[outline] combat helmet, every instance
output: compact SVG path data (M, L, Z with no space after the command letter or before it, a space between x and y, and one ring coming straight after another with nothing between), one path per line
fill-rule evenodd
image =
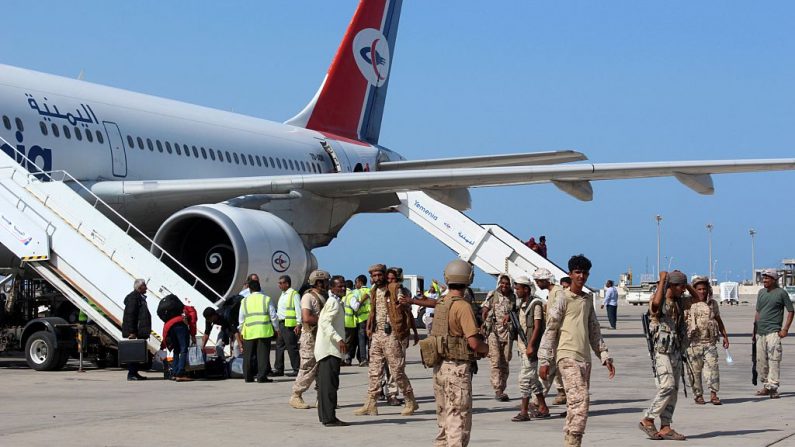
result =
M456 259L447 264L444 270L444 279L446 284L459 284L468 286L473 282L474 276L474 271L472 265L460 259Z

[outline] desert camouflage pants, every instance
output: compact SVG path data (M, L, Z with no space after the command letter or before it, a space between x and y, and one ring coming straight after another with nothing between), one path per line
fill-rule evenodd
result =
M492 386L496 394L503 394L507 385L507 379L509 375L509 364L512 354L512 343L499 341L496 333L491 333L488 338L489 352L488 356L491 364L490 377Z
M293 394L303 394L312 384L315 381L317 373L317 363L314 354L314 350L315 340L314 335L310 332L302 332L299 344L300 365L298 374L292 389Z
M395 379L395 376L389 373L388 366L384 368L384 372L381 378L379 387L382 389L386 386L387 390L386 395L389 397L396 397L399 395L399 391L398 386ZM408 348L409 342L409 338L407 337L401 341L401 343L403 354L404 359Z
M682 372L681 354L678 352L667 354L656 353L655 357L657 393L650 406L644 414L644 417L651 419L660 418L662 427L672 423L672 419L678 396L679 382Z
M693 374L693 383L691 384L694 397L703 396L705 384L711 392L717 393L720 388L719 379L718 350L716 344L698 344L689 346L686 352ZM702 382L702 373L704 380Z
M560 393L565 395L565 391L562 383L561 378L556 365L552 364L549 368L549 372L546 380L542 380L542 384L544 389L544 393L548 394L554 382L555 387L559 395Z
M371 398L375 399L381 388L381 379L385 363L388 367L391 375L394 379L399 389L405 395L413 395L413 390L408 378L405 373L405 352L401 342L393 334L387 335L380 330L373 333L371 338L369 368L368 370L369 378L368 394Z
M434 368L433 380L435 398L437 406L436 411L439 430L433 446L438 447L463 447L468 445L470 437L472 417L471 410L472 403L471 390L471 362L445 361Z
M773 332L765 335L756 335L757 366L757 372L762 383L765 388L772 391L777 391L779 384L780 365L782 357L782 349L781 338L777 332Z
M544 390L543 386L539 378L538 371L538 359L531 360L526 354L520 353L519 355L521 359L521 367L518 378L519 389L523 398L526 398L540 394L543 394Z
M589 402L589 386L591 370L591 363L583 362L568 358L563 358L558 361L557 365L566 394L567 398L567 413L564 428L564 433L570 433L576 435L584 434L588 416Z

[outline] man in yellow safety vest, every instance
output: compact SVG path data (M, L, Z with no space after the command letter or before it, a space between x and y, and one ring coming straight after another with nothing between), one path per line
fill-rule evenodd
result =
M287 372L286 376L293 377L297 376L300 365L300 359L298 345L298 338L301 332L301 298L298 292L291 287L291 278L287 274L278 278L278 287L282 292L279 298L277 306L278 327L279 335L276 341L276 352L273 376L284 376L284 352L287 351L293 372Z
M358 342L358 333L355 312L352 306L353 302L357 300L355 295L356 290L346 288L345 295L342 299L342 303L344 311L345 342L347 349L343 363L342 361L342 366L351 366L353 357L357 348Z
M270 360L270 353L271 341L278 332L274 330L272 322L277 319L276 309L270 297L262 294L259 280L249 280L248 287L250 294L244 298L241 304L239 313L240 331L238 335L243 352L243 366L244 378L246 382L253 382L255 374L257 383L268 383L273 381L266 376L271 373ZM256 367L252 364L255 358L257 362Z
M366 275L359 275L355 280L355 286L354 293L355 299L351 301L351 306L354 312L357 327L358 343L357 359L360 367L365 367L369 366L368 357L369 340L367 336L366 326L370 313L370 289L366 286L367 280Z

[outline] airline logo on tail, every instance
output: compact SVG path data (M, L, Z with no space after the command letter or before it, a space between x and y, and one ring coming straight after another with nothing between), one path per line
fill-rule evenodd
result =
M353 41L352 49L356 63L361 73L370 84L376 87L383 85L387 78L389 72L390 56L388 43L386 38L379 30L371 28L365 28L358 32Z

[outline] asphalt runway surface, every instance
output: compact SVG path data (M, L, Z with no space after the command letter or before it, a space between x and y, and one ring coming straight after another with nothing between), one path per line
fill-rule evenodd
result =
M431 445L437 432L431 372L420 364L418 347L409 348L407 371L420 404L419 412L409 417L400 416L401 407L389 407L379 402L379 416L356 417L351 412L363 403L367 385L367 368L343 367L337 417L352 424L348 427L325 428L319 423L316 409L296 410L287 405L293 379L280 376L271 384L246 383L239 379L178 383L162 380L161 373L145 373L151 380L140 382L126 382L126 369L91 369L78 374L76 361L70 361L66 370L58 372L37 372L29 369L20 356L0 356L0 446L90 445L125 446L161 445L204 446L248 445L281 446L379 446ZM795 427L792 410L795 396L795 352L791 351L792 337L785 338L779 400L755 397L751 380L751 339L753 303L720 308L730 334L733 365L727 366L722 349L720 356L722 406L699 406L680 392L673 427L688 437L687 446L795 446ZM640 315L646 308L620 305L618 330L608 330L604 310L598 316L618 371L615 380L607 380L607 370L595 362L592 373L590 415L583 446L645 446L673 442L647 440L637 426L655 391L648 352L642 334ZM480 371L473 380L473 424L471 445L562 445L562 417L518 423L509 420L518 412L519 394L516 379L520 360L514 355L508 389L511 402L496 402L489 382L488 361L480 360ZM316 400L312 390L303 395L308 404ZM553 416L565 411L565 406L551 406Z

